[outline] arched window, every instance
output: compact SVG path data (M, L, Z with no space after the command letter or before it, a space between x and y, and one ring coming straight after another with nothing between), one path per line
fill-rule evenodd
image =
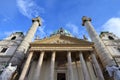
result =
M10 39L13 40L17 39L16 38L16 36L14 36Z
M113 40L115 39L111 36L108 36L109 40Z

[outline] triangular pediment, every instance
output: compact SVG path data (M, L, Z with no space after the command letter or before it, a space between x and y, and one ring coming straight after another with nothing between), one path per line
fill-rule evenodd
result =
M39 40L35 40L32 44L93 44L93 43L82 39L74 38L76 37L71 37L63 35L57 35L50 37Z

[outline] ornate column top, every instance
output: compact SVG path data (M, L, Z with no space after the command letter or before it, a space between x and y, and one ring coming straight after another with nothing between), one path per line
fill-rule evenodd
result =
M41 20L41 18L39 17L35 17L37 18L33 18L32 21L33 22L37 21L39 24L40 27L42 23Z
M91 18L87 17L88 16L83 16L82 19L82 25L83 27L86 21L91 21Z

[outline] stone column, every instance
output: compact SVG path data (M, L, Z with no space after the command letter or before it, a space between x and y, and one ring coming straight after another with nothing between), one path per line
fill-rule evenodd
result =
M83 26L86 26L88 32L90 36L90 37L95 44L95 48L98 54L98 55L100 58L102 62L104 67L106 67L106 65L112 66L110 65L115 65L115 62L114 62L112 57L109 52L106 48L104 44L97 34L97 33L94 29L91 23L91 19L87 17L83 16L82 20L83 22Z
M29 67L33 54L33 52L30 52L26 62L23 69L21 74L19 80L24 80Z
M83 54L80 52L79 54L81 65L84 77L84 80L90 80L90 75L89 75L87 67L85 61L83 57Z
M17 49L14 56L12 58L10 62L13 63L11 64L16 66L17 64L18 67L21 66L22 60L24 59L24 55L25 55L29 47L30 42L31 42L38 27L39 26L41 25L41 21L39 17L32 19L33 24L32 25L31 27L28 31L25 37Z
M40 17L36 17L38 18L33 18L32 20L33 24L32 25L28 31L24 39L21 44L18 48L18 50L23 50L23 48L25 52L26 52L29 46L29 44L32 40L34 38L34 34L35 34L38 27L39 25L40 27L41 23Z
M92 61L95 66L98 78L98 80L104 80L103 74L99 65L97 61L96 57L94 53L91 54Z
M50 80L54 80L54 75L55 63L55 59L56 53L55 50L52 54L51 61L50 71L51 70L50 76Z
M72 61L71 56L71 52L69 52L67 53L68 65L68 71L69 77L68 75L69 79L70 80L74 80L73 76L73 72Z
M44 53L45 52L41 52L37 66L35 75L34 76L34 80L41 80L39 79L40 77L40 73L43 61Z

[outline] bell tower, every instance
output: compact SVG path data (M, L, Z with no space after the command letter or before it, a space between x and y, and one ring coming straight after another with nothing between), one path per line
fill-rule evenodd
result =
M8 65L7 64L10 60L11 58L14 54L16 50L21 43L24 38L24 34L21 32L14 32L16 33L12 33L11 35L0 41L0 70L6 66L4 65Z
M119 63L120 59L119 60L120 55L120 38L115 35L115 34L108 32L101 32L100 37L102 40L107 49L108 49L110 53L113 57L117 64L118 65L120 65L120 61Z

